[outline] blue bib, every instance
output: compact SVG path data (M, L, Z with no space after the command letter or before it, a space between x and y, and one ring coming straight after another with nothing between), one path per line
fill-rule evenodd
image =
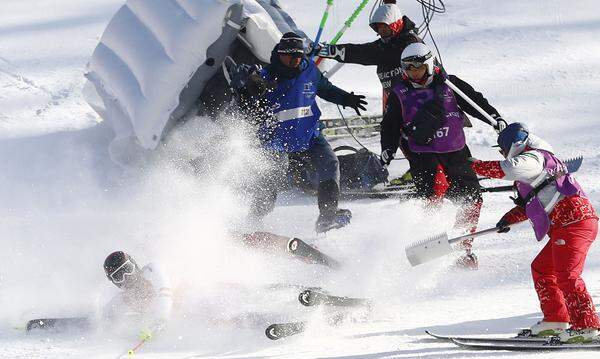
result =
M259 134L263 140L264 147L271 150L281 152L301 152L310 148L314 139L319 136L319 128L318 123L321 113L315 100L320 73L317 67L311 62L305 60L300 64L304 68L299 75L292 79L279 81L276 88L265 96L277 121L275 125L271 127L262 126L259 130ZM264 78L272 77L264 68L261 74Z

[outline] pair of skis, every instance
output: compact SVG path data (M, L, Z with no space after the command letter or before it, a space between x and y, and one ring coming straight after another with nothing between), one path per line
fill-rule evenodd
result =
M336 296L328 293L319 288L308 288L299 293L298 299L301 304L308 307L319 306L344 307L348 308L359 307L363 307L370 308L371 300L366 298L357 298L342 296ZM265 331L265 335L272 340L277 340L304 332L306 328L306 322L302 321L279 323L269 325ZM335 316L329 319L329 324L334 325L339 322L339 317Z
M528 351L545 351L568 350L581 350L600 349L600 341L590 342L592 343L569 344L563 343L556 337L537 337L531 336L531 331L525 330L515 337L478 337L448 336L440 335L426 330L427 334L437 339L451 342L462 348L470 349L491 350Z

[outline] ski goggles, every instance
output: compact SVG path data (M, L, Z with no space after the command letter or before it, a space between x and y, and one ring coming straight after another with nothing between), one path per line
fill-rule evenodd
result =
M428 61L432 56L431 52L430 52L423 56L411 56L401 60L401 66L404 70L408 70L411 68L418 68L425 64L426 64L427 59Z
M135 270L135 264L128 259L111 273L106 276L115 284L122 284L125 280L125 276L128 275L130 276L134 274Z
M413 69L418 69L422 66L427 64L425 62L413 61L402 61L401 63L402 69L407 70Z

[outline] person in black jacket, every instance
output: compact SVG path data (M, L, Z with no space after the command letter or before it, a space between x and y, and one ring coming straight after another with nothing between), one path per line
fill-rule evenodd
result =
M382 102L383 112L385 112L389 94L394 85L402 80L401 54L408 44L423 42L417 33L417 29L414 22L402 14L395 1L385 1L373 14L370 20L370 27L379 34L380 38L373 42L361 44L339 44L335 45L323 44L318 55L321 57L333 59L339 62L366 65L377 65L376 71L382 85ZM437 195L442 196L446 189L443 169L439 168L435 191ZM403 182L410 182L411 174L408 170L401 178ZM405 158L409 158L411 154L408 148L402 147Z
M377 65L377 73L383 88L383 103L384 109L390 89L401 79L402 74L400 56L405 47L409 44L422 41L417 34L416 24L406 16L403 16L395 1L388 1L375 10L370 20L370 27L379 34L380 38L373 42L361 44L322 44L318 54L320 57L333 59L339 62L366 65Z
M486 99L469 84L453 75L446 75L442 68L435 65L436 61L429 48L421 43L415 43L408 46L402 53L401 60L403 70L402 81L392 88L385 114L381 124L381 134L382 162L389 164L393 158L399 146L410 150L409 162L411 171L419 196L430 200L434 200L435 175L440 164L444 169L449 185L445 197L459 205L460 209L456 219L456 227L475 231L482 203L478 180L468 161L471 156L470 151L465 142L463 127L465 113L484 121L485 117L461 97L455 94L445 81L449 80L479 106L496 120L496 131L500 130L507 125L497 111ZM471 250L471 241L464 241L463 245L468 253L458 262L472 269L477 269L477 259Z

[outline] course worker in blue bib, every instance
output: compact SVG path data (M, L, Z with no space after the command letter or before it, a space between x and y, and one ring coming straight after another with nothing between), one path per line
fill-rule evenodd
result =
M248 79L246 87L250 89L267 89L259 94L263 120L259 123L258 134L263 148L274 157L290 156L307 160L315 167L319 178L318 195L319 216L316 223L316 232L325 232L331 229L342 227L349 223L352 214L349 210L338 208L339 188L339 162L330 145L320 132L319 121L321 113L316 101L316 96L333 103L352 108L360 115L359 110L366 110L364 96L346 92L331 84L311 60L306 57L303 37L288 31L272 51L270 64ZM265 181L263 189L253 201L255 214L259 217L266 215L273 209L276 198L277 187L270 184L272 179Z

